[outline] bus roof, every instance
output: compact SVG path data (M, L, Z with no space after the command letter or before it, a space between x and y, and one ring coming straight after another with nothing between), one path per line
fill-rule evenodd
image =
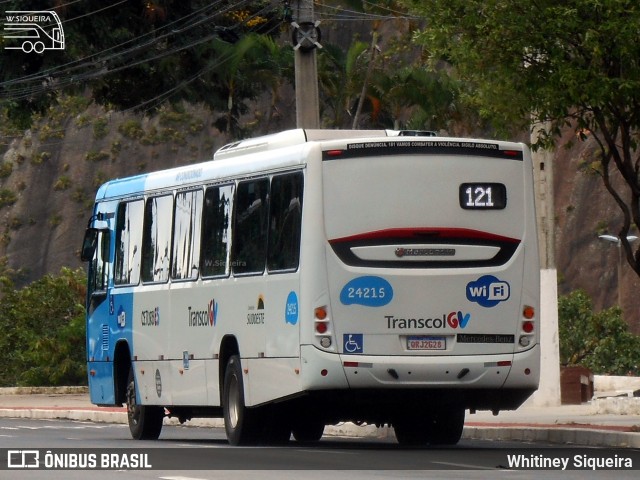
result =
M523 145L512 142L435 137L429 132L422 132L383 130L342 130L294 129L260 137L243 140L225 145L215 152L213 159L199 163L108 181L100 187L96 195L96 201L139 195L146 192L188 187L195 184L210 183L240 176L250 176L259 172L272 171L303 165L308 157L299 153L312 147L312 143L323 142L329 148L341 148L345 141L370 139L372 143L367 145L373 154L377 150L376 143L387 137L396 137L399 141L395 147L396 153L420 153L422 143L429 143L431 148L429 153L437 153L431 150L434 144L442 145L437 151L446 150L455 155L464 149L468 155L479 148L457 148L456 144L483 146L490 143L494 149L522 151ZM361 149L344 156L366 155L366 149ZM415 148L403 149L402 146Z
M384 130L339 130L317 129L294 129L260 137L242 140L228 144L220 148L214 155L214 160L224 159L244 155L248 153L267 151L284 147L303 144L307 142L359 138L384 137L388 135L388 131Z

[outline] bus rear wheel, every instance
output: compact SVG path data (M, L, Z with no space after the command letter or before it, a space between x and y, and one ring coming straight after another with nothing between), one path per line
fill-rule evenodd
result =
M225 429L227 438L230 444L235 446L253 444L259 440L260 426L258 419L257 411L246 407L244 397L243 378L239 355L234 355L229 358L225 371L223 390L223 408Z
M458 443L462 435L463 431L465 416L465 409L461 408L452 408L437 412L432 421L430 427L430 443L437 445L454 445Z
M320 440L323 434L325 426L322 422L311 420L305 420L298 423L293 427L292 432L294 437L298 442L307 443L316 442Z
M128 424L132 437L137 440L154 440L158 439L163 425L164 411L163 407L138 405L137 403L135 377L133 372L133 368L130 368L126 392L126 400Z
M432 445L452 445L457 444L462 435L464 425L465 411L463 408L447 408L433 411L428 416L421 418L415 418L404 416L397 418L393 423L396 438L399 444L407 446Z

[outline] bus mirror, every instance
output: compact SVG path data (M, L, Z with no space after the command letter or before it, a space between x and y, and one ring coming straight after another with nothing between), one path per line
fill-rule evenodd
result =
M84 238L82 247L81 256L81 260L85 262L92 260L94 255L97 243L99 230L95 228L87 228Z

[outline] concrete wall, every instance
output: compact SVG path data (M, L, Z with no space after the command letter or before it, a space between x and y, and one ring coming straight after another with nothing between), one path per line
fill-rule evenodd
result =
M623 394L632 392L640 389L640 377L620 376L612 376L594 375L594 384L595 396L610 395Z
M541 291L540 307L541 349L541 370L540 385L538 391L526 402L525 406L546 407L557 406L561 405L560 384L558 317L557 282L557 273L555 269L544 269L540 271Z

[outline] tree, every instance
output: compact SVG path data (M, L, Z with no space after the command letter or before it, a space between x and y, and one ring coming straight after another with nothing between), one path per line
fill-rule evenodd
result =
M455 75L467 83L466 97L503 133L529 127L533 122L551 126L541 130L533 148L551 146L565 128L573 128L578 139L592 138L597 147L600 174L606 188L618 205L624 219L618 231L627 261L640 277L640 246L634 253L626 239L632 224L640 230L640 153L637 148L640 123L640 5L636 0L569 0L561 2L547 0L402 0L408 7L426 17L427 26L414 37L429 50L431 67L444 59L452 64ZM616 190L610 181L615 172L625 181L622 191Z
M328 126L332 128L344 128L352 122L344 116L350 113L353 101L361 89L364 68L359 60L367 48L367 43L355 40L346 52L337 46L328 44L318 53L320 94L322 98L323 116L327 118Z
M618 375L640 375L640 337L628 332L628 327L622 317L622 310L618 307L613 307L597 313L593 311L592 301L584 291L578 290L566 296L560 297L558 303L560 356L561 365L581 365L590 369L597 374Z
M86 384L85 319L86 274L82 269L74 270L64 268L58 276L48 275L21 289L15 288L12 272L8 272L4 263L0 262L0 328L4 334L0 338L0 386L31 385L73 385Z

